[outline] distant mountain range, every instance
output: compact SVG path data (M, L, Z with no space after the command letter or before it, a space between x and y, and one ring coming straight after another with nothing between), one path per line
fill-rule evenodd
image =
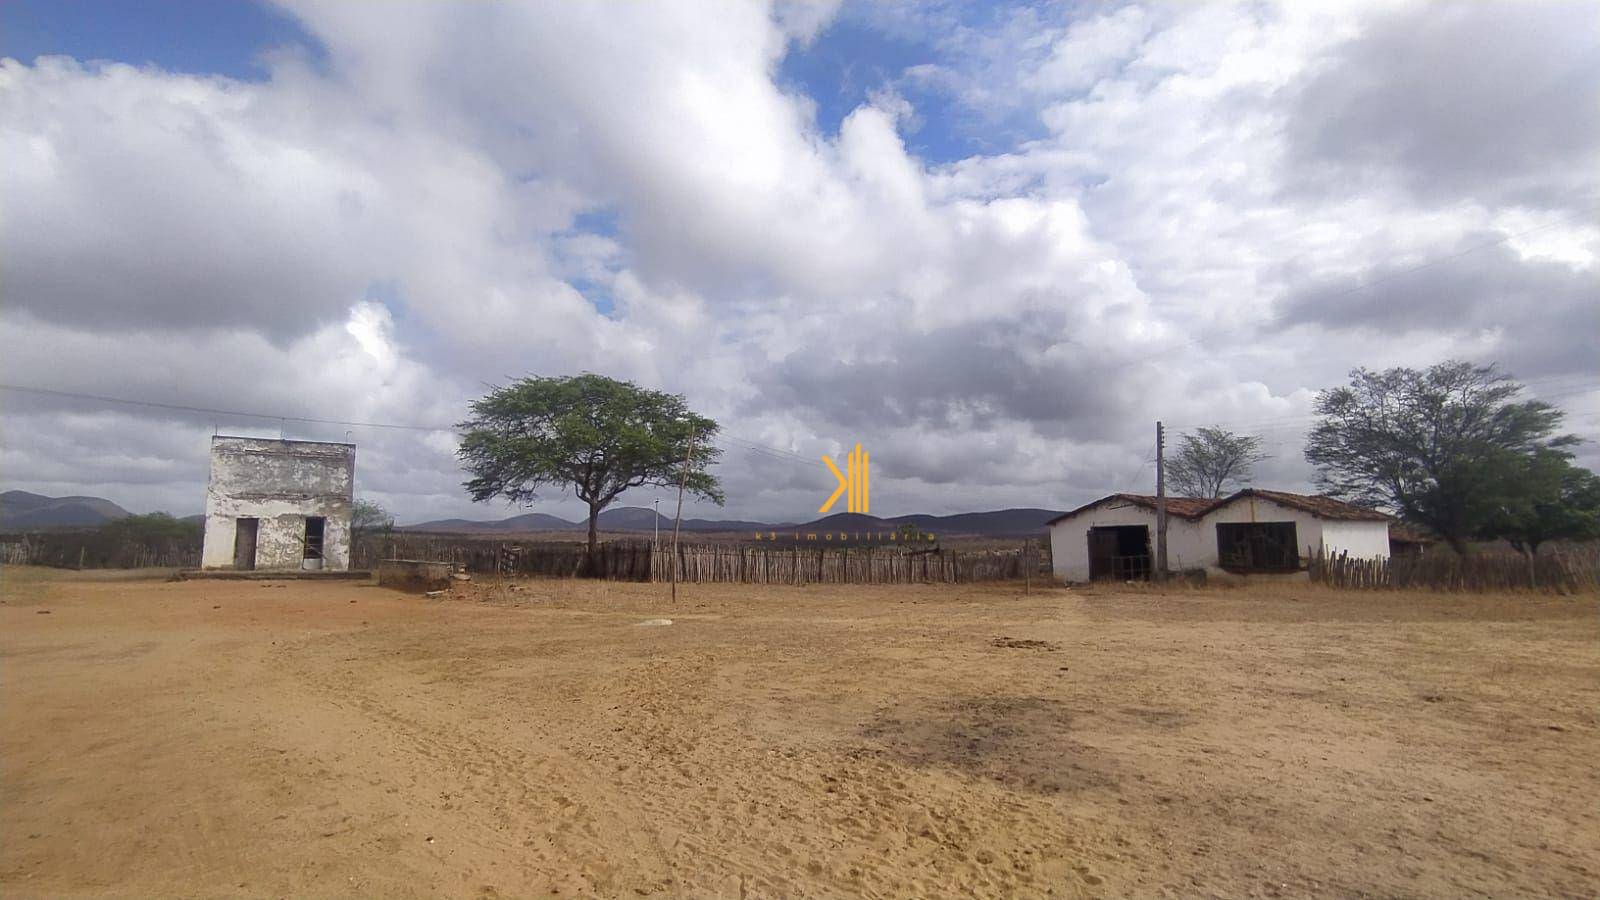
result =
M1052 510L1025 508L942 516L916 514L885 518L851 513L838 513L803 523L693 518L683 520L684 531L703 533L807 532L811 531L860 533L890 531L909 525L937 534L1006 537L1040 534L1045 528L1045 522L1060 513ZM117 504L103 498L83 496L51 497L15 490L0 494L0 531L59 529L94 527L131 514ZM464 534L586 531L587 521L571 521L544 513L528 513L497 520L442 519L405 526L401 530ZM672 530L673 519L643 507L618 507L600 513L600 531L650 533L657 524L663 532Z
M861 533L893 530L909 525L937 534L1007 537L1033 535L1044 531L1046 522L1060 513L1053 510L1022 508L942 516L915 514L884 518L852 513L839 513L803 523L773 523L745 520L685 519L681 526L686 531L696 532L821 531ZM569 521L543 513L530 513L492 521L458 519L444 519L403 526L402 530L444 533L518 533L548 531L582 531L587 529L587 521ZM673 519L642 507L622 507L601 512L598 521L599 530L609 532L650 532L657 524L664 532L673 529Z
M83 496L49 497L19 490L0 492L0 530L56 529L98 526L112 520L127 517L130 513L118 505L104 498Z

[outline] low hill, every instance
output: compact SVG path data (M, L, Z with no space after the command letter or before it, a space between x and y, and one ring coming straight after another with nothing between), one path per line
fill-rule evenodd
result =
M1046 522L1059 515L1061 511L1033 508L1012 509L938 516L916 514L896 517L888 520L900 524L913 524L925 531L937 533L966 534L992 536L1028 536L1040 534L1046 530Z
M914 526L925 532L939 534L1002 537L1021 537L1037 535L1046 530L1046 522L1058 515L1058 511L1030 508L1015 509L947 515L911 514L886 518L854 513L839 513L789 528L810 531L878 532L896 530L905 526Z
M13 489L0 495L0 530L61 529L95 527L116 519L127 517L129 512L113 502L100 497L82 496L51 497Z
M658 516L653 509L641 507L620 507L602 511L598 518L599 529L610 531L651 531L658 526L671 529L673 520L667 516ZM581 527L586 527L586 523L579 523Z
M587 530L587 520L571 521L544 513L530 513L497 520L444 519L403 526L399 530L447 533L521 533L547 531L569 532ZM657 525L664 531L670 531L674 520L663 513L658 518L652 509L641 507L620 507L603 511L598 520L599 530L609 532L652 532ZM694 532L732 532L793 527L786 523L778 525L752 521L689 518L682 521L682 530Z
M789 529L810 532L844 532L853 533L884 532L896 530L897 524L892 520L864 514L852 513L835 513L822 518L790 527Z
M837 513L801 524L698 518L684 519L681 528L686 532L734 534L740 532L791 531L841 532L856 533L893 531L909 524L935 534L1005 537L1038 535L1045 530L1045 522L1060 513L1052 510L1025 508L940 516L915 514L887 518L851 513ZM546 531L585 531L586 521L570 521L546 514L531 513L498 520L443 519L407 526L403 530L455 533L520 533ZM601 512L598 522L599 530L612 533L625 532L651 533L658 524L663 533L672 529L674 521L664 513L658 517L650 507L619 507Z
M430 521L413 525L402 526L401 530L447 533L513 533L547 531L569 531L586 527L583 523L576 523L544 513L529 513L498 520L472 520L456 518Z

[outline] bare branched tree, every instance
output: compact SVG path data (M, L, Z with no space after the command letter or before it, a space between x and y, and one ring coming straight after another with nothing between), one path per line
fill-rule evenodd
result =
M1249 484L1253 464L1267 458L1260 450L1260 437L1236 434L1215 426L1199 428L1196 432L1182 434L1176 454L1166 464L1166 477L1173 495L1206 498L1220 497L1229 488Z

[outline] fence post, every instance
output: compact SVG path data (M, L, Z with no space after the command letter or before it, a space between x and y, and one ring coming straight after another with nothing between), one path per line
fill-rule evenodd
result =
M1023 566L1025 573L1025 594L1031 594L1031 582L1032 568L1028 562L1031 546L1031 541L1025 541L1019 556L1019 562Z

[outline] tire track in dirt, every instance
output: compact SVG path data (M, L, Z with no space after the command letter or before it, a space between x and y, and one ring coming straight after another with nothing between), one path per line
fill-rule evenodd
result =
M1074 837L1061 834L1064 821L1049 801L1022 799L974 780L927 772L899 763L883 748L831 728L808 735L813 725L803 713L778 732L753 728L738 698L749 690L743 677L751 661L775 653L771 647L752 652L667 658L631 668L621 681L616 713L622 742L610 751L656 767L669 791L646 800L652 814L685 829L671 848L695 854L695 865L679 872L688 888L710 890L734 880L763 895L780 896L802 890L815 895L819 883L830 885L837 896L896 896L951 892L995 896L1069 896L1092 885L1095 877L1064 862L1079 856ZM702 772L737 773L710 784L698 775ZM782 684L782 675L770 672L755 681ZM907 871L925 873L926 879L906 884Z
M528 884L548 883L552 889L610 895L623 892L649 894L670 892L669 861L634 801L611 784L607 774L564 747L566 736L558 729L542 730L532 726L549 720L536 711L498 708L495 698L470 690L468 696L482 696L492 716L465 716L460 702L426 706L447 716L419 715L414 697L423 682L394 678L394 671L378 667L381 677L355 678L355 670L383 660L361 657L361 641L344 635L314 639L284 648L269 662L303 692L303 701L333 712L343 730L360 736L360 746L341 745L331 751L344 762L338 778L352 778L363 768L387 773L382 787L410 817L438 822L434 830L456 829L447 839L471 843L479 870L502 868L509 859ZM441 674L453 691L464 686L458 672ZM363 664L344 669L327 663L332 659Z

